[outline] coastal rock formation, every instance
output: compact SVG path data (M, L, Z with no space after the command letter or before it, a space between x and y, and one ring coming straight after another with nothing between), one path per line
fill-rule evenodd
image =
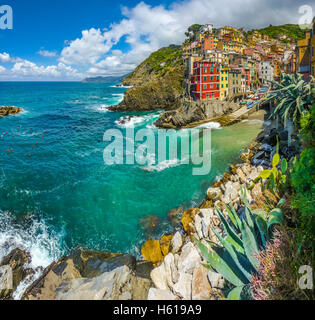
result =
M10 106L0 106L0 119L5 116L11 115L15 115L23 111L23 109L18 107Z
M149 58L142 63L129 75L121 82L126 86L134 86L126 92L123 100L119 105L109 108L113 111L146 111L158 109L162 109L169 110L178 108L180 105L180 97L184 92L183 80L184 76L184 67L182 57L182 53L179 47L175 46L165 47L151 54Z
M18 248L12 251L0 261L0 299L12 299L12 294L15 290L21 281L28 275L34 271L25 267L31 262L30 256L28 253Z
M178 109L164 112L160 117L155 123L156 126L162 128L170 128L174 129L181 128L193 127L209 121L214 121L216 117L218 117L223 114L232 112L239 109L239 105L232 102L224 102L214 99L206 101L188 102L184 102Z
M237 213L241 216L245 212L242 203L242 189L246 191L248 201L253 209L263 207L267 201L277 203L276 197L266 190L263 195L259 184L250 190L245 189L252 185L256 177L266 168L270 168L273 155L275 154L275 145L268 144L266 140L272 129L267 127L245 150L241 156L243 163L231 165L230 170L226 173L208 189L206 199L200 208L193 208L185 211L182 216L182 226L185 231L184 237L177 231L172 239L171 248L172 254L164 258L163 262L151 272L151 277L155 279L154 283L155 287L150 289L149 299L159 298L162 293L171 299L184 299L211 300L224 298L223 290L225 286L225 279L218 273L207 270L204 266L205 262L203 256L194 240L198 239L211 251L209 241L221 245L213 230L224 236L221 221L215 209L215 205L221 209L223 214L228 218L225 206L232 204ZM286 133L282 137L286 139ZM256 160L260 160L258 166ZM180 249L184 242L184 246Z
M24 300L111 300L115 299L124 300L142 300L147 298L149 289L152 285L150 274L153 268L152 264L147 262L141 261L136 262L136 258L130 255L87 250L80 248L76 248L69 256L63 258L49 266L37 280L27 289L22 298Z
M106 272L97 277L91 278L80 278L72 279L71 281L62 283L56 290L56 300L141 300L147 298L150 282L148 279L136 279L131 270L126 265L113 270L110 272Z
M163 258L162 252L160 244L161 243L157 240L149 240L142 246L141 253L145 260L150 261L154 263L160 262Z

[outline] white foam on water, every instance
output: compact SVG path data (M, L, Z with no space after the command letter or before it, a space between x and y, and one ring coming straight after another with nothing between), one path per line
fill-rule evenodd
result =
M92 109L94 112L105 113L111 111L108 109L109 105L105 104L100 104L102 105L98 105L91 107L93 108L89 107L88 108L88 109Z
M169 168L179 166L181 163L181 161L176 158L177 159L167 160L163 161L155 165L154 164L150 164L146 167L145 167L140 168L146 171L153 172L155 172L153 171L159 172L163 171Z
M123 128L134 128L138 126L140 126L145 123L147 123L149 124L145 127L148 128L155 128L153 124L153 123L159 116L159 114L150 114L150 115L125 117L121 117L119 120L115 121L115 123L118 127Z
M133 88L133 86L125 86L121 85L117 86L118 85L114 85L110 87L115 88L125 88L130 89L128 88Z
M209 123L202 124L196 128L200 128L215 129L220 129L222 128L220 124L221 123L215 122L207 122Z
M14 294L14 299L19 300L27 287L40 276L41 272L39 271L48 266L53 262L58 260L65 252L61 249L62 240L65 234L61 233L59 234L51 230L44 221L29 216L31 223L25 228L15 222L11 214L7 212L0 212L0 260L12 251L17 248L24 250L30 254L31 261L25 268L30 268L36 271L35 275L28 277L21 282Z

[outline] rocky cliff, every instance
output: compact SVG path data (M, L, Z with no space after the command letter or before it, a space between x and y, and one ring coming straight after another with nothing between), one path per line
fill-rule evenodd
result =
M123 85L132 86L132 88L125 93L124 99L119 105L110 107L112 111L147 111L157 109L162 109L169 110L178 108L180 105L179 98L184 92L183 80L184 76L184 65L180 48L176 46L169 46L171 47L162 48L150 55L150 57L143 62L136 68L134 72L127 76L123 81Z
M189 103L184 101L183 105L176 110L167 111L162 114L155 124L157 127L166 128L179 128L192 127L207 121L214 121L218 117L224 114L232 112L238 109L239 105L232 102L224 102L213 99L213 100Z

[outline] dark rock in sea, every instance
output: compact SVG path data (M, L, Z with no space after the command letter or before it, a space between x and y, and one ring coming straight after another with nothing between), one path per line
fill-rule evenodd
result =
M6 116L11 115L15 115L23 111L23 109L21 108L16 107L12 106L0 106L0 118Z
M183 207L178 207L180 208L176 208L169 211L168 216L169 220L170 220L173 227L175 228L180 225L180 222L183 211L184 211Z
M159 222L159 218L157 216L151 215L147 215L143 217L139 220L140 227L146 232L151 233L157 228Z

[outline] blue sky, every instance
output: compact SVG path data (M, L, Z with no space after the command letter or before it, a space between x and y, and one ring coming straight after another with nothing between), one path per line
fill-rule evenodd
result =
M109 75L121 75L131 71L154 50L172 43L180 44L184 39L185 28L194 23L212 23L217 27L228 25L249 28L262 27L270 24L297 23L301 15L298 11L300 6L306 4L311 4L306 1L292 0L280 1L262 0L236 0L232 1L224 0L217 1L209 0L184 0L180 1L172 0L147 0L143 2L130 0L88 0L56 0L52 1L34 0L0 0L0 5L10 5L13 10L13 30L0 30L0 80L79 80L86 76Z

